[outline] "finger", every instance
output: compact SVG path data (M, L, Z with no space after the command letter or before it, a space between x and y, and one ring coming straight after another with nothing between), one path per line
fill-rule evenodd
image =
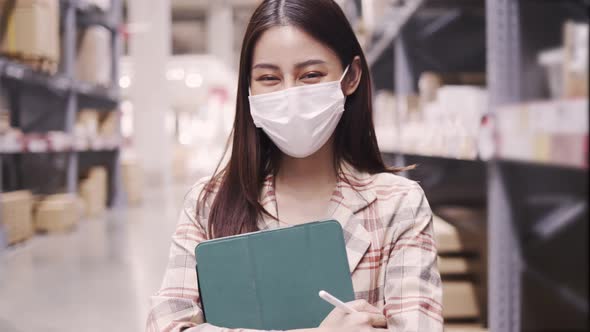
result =
M335 307L336 308L333 308L329 315L331 317L336 317L340 318L348 314L347 312L339 308Z
M380 314L369 314L370 316L370 321L372 326L375 327L387 327L387 321L384 315Z

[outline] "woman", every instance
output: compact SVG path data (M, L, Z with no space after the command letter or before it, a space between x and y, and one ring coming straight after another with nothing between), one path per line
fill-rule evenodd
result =
M350 303L361 313L348 315L335 309L315 331L442 331L441 286L432 231L432 214L419 184L398 176L384 165L379 152L372 123L371 86L367 62L351 27L338 5L332 0L264 0L253 14L244 39L239 72L239 84L231 154L227 165L212 178L199 181L188 194L173 240L170 259L161 290L153 297L147 331L228 331L222 328L203 323L195 270L194 248L200 241L260 230L270 229L324 219L337 219L343 227L350 269L357 301Z

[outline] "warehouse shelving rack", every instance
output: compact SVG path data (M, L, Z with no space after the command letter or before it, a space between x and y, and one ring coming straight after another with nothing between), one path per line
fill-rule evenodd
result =
M520 160L508 160L497 157L469 160L436 156L415 155L398 152L383 153L386 162L393 165L420 164L419 168L407 175L421 182L431 203L454 204L476 207L485 207L488 212L485 224L476 227L487 240L487 315L483 318L490 331L552 330L586 330L588 326L588 168L560 165L558 160L548 163ZM493 117L496 110L502 106L535 100L544 97L541 87L542 73L536 62L536 52L559 45L562 23L566 17L588 23L588 1L578 0L549 1L521 0L492 0L470 1L448 0L426 0L414 9L411 16L432 5L462 8L479 4L485 11L485 58L489 99L488 116ZM418 79L403 35L409 23L396 34L387 36L393 43L394 85L397 96L415 94ZM433 25L440 29L453 20L452 14L447 22L443 16ZM382 46L376 49L368 48L368 54L378 57L384 50ZM397 23L390 23L396 29Z
M0 92L6 92L11 117L11 126L19 128L25 133L42 133L52 130L60 130L69 135L73 134L77 111L82 108L88 107L110 112L117 108L119 100L118 77L119 73L119 59L121 52L121 40L119 29L122 18L122 0L112 0L110 10L103 11L89 5L84 0L60 0L60 29L62 45L62 55L58 72L52 75L36 71L7 58L0 58ZM100 163L108 165L110 178L109 189L109 204L116 204L121 201L120 188L120 171L119 166L120 146L99 151L79 151L72 149L35 153L25 151L5 153L0 152L0 191L8 185L9 189L28 189L37 190L44 194L50 194L64 189L68 192L75 193L78 189L79 166ZM108 28L111 33L111 83L108 88L75 79L75 67L78 32L92 25L100 25ZM48 185L48 181L60 178L46 171L47 165L55 166L61 173L65 173L64 179ZM18 178L20 183L1 183L4 167L12 169L11 179ZM44 168L23 175L31 169L24 169L40 160L44 161ZM29 163L25 160L30 157L38 159Z

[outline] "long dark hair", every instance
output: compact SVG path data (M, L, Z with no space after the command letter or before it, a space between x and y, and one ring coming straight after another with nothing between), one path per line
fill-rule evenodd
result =
M269 174L277 174L281 153L263 131L255 127L249 108L248 93L253 50L262 33L273 27L290 25L301 29L334 51L338 56L343 68L352 63L355 56L360 56L362 73L359 85L356 91L347 98L343 115L335 131L334 148L334 162L339 171L343 160L358 170L372 174L398 171L386 167L381 157L375 135L372 117L372 90L368 64L353 30L341 9L333 0L265 0L260 4L251 17L244 39L241 52L235 121L233 126L231 155L228 164L219 172L219 166L212 178L202 191L197 203L197 215L202 211L209 197L216 191L208 216L209 233L211 237L224 237L258 230L258 220L265 214L272 216L260 205L259 198L265 179Z

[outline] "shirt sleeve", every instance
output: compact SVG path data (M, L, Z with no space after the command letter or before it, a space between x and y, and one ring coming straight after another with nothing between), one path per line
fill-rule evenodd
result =
M168 262L161 287L158 292L151 297L151 309L148 315L146 326L146 332L244 332L253 330L239 329L228 329L214 326L205 323L198 288L196 270L196 262L194 251L197 244L208 239L206 221L207 208L204 209L203 216L196 216L196 201L206 181L202 180L194 186L186 196L184 202L172 240Z
M410 190L399 210L394 214L394 218L400 218L399 222L394 220L398 225L386 269L385 288L385 304L384 311L387 317L389 330L399 332L416 332L420 331L437 332L443 332L441 280L437 265L437 251L433 235L432 212L422 189L416 183L416 187Z

